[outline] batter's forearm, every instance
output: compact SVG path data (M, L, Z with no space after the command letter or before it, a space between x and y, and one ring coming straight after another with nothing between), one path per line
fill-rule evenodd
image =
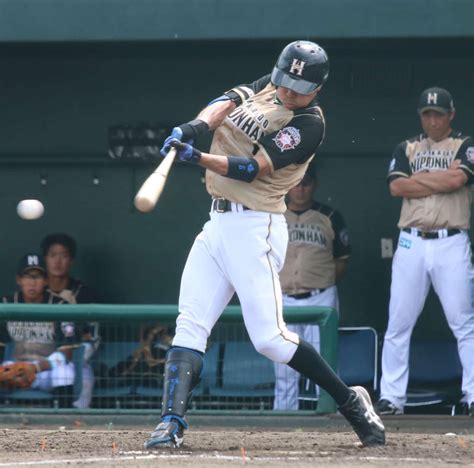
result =
M219 101L212 104L202 110L199 114L197 118L202 120L208 124L210 130L216 129L224 120L236 107L235 103L229 100L224 101Z
M227 175L228 169L228 160L226 156L218 155L211 154L202 152L200 162L199 160L199 165L211 171L223 176Z

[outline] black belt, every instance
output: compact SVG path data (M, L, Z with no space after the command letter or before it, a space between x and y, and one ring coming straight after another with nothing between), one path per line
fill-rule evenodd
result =
M223 198L214 198L211 205L211 211L214 211L219 213L223 213L227 212L232 211L232 203L234 203L234 205L240 206L243 210L249 210L251 209L247 207L238 203L235 203L228 200ZM238 211L240 210L236 210L234 211Z
M423 231L413 228L403 228L402 231L409 233L415 236L421 237L424 239L436 239L453 236L460 233L462 231L459 229L444 229L437 231Z
M325 291L328 288L322 288L318 289L315 289L309 292L301 293L292 295L290 294L286 296L296 299L305 299L321 293Z

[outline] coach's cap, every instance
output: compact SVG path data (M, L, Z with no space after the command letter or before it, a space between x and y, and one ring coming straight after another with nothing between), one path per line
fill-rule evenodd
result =
M454 105L452 97L450 92L445 89L437 87L432 87L423 91L420 96L418 106L418 111L420 114L426 111L430 110L434 110L443 113L454 112Z
M41 272L46 276L46 267L44 259L41 255L34 253L30 253L23 256L18 263L17 272L18 275L21 276L32 270L37 270Z

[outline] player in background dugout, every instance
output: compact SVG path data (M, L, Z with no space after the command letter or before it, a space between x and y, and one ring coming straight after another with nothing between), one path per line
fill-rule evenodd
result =
M288 210L284 213L288 226L289 242L284 265L280 275L283 297L283 305L296 307L309 306L320 306L333 308L339 313L339 303L336 283L346 270L347 260L351 251L348 232L343 218L339 212L326 205L314 201L313 196L317 184L314 164L311 164L301 182L289 191L286 199ZM274 410L297 410L299 406L299 385L300 375L293 369L285 364L275 363L275 387ZM287 327L314 346L316 350L320 351L320 327L314 324L291 324ZM313 386L308 395L316 396L319 390ZM304 382L306 387L309 382Z
M403 198L399 222L400 234L397 248L393 260L388 325L383 344L381 394L377 406L381 414L403 414L409 375L409 348L412 331L422 310L431 284L439 298L449 325L457 341L459 355L463 369L462 384L463 399L471 416L474 412L474 311L471 299L471 251L469 235L474 164L474 143L471 138L450 127L456 112L451 95L445 88L432 87L422 92L419 98L418 111L423 132L418 136L402 142L395 148L387 176L391 195Z
M182 275L176 333L166 359L161 421L145 444L146 448L169 446L178 447L182 444L185 430L188 426L185 415L192 390L199 381L207 342L212 329L235 292L239 298L246 328L256 350L273 361L287 364L305 377L326 390L334 399L364 445L380 445L385 443L384 426L375 412L367 392L361 387L348 388L313 347L287 328L282 315L282 296L278 273L282 269L288 242L288 233L284 213L286 209L285 194L301 181L324 136L325 125L323 113L317 102L317 96L328 76L329 62L325 51L314 42L296 41L286 46L281 53L271 74L250 83L236 86L213 101L193 120L173 129L162 150L164 156L172 146L177 148L179 160L206 167L206 188L212 198L210 218L193 244ZM189 143L210 130L214 130L210 153L202 153Z
M98 302L95 292L81 281L71 276L71 272L77 252L77 243L70 235L63 233L54 233L46 236L41 242L41 250L46 262L48 275L48 287L53 293L62 297L69 303L73 304L90 303L94 303Z
M53 392L61 407L70 407L72 403L72 385L74 381L75 373L74 365L71 361L72 353L71 345L77 344L77 326L72 322L42 322L10 321L0 323L0 338L4 343L13 342L13 352L3 364L20 361L31 362L36 368L36 377L31 388ZM21 257L17 268L16 281L20 289L11 295L4 296L1 300L5 303L56 304L66 303L63 299L47 291L46 267L43 257L35 253L31 253Z
M77 252L77 243L73 237L65 233L53 233L44 237L40 245L46 263L48 278L48 290L64 299L71 304L82 304L99 302L94 291L80 280L71 276L71 272ZM100 345L99 322L88 322L82 324L80 333L84 349L84 363L82 371L82 388L79 398L73 403L76 408L88 408L91 404L93 388L95 380L94 373L89 361Z

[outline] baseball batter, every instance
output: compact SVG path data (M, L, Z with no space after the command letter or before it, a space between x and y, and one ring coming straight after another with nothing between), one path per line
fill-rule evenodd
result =
M435 87L423 91L420 97L418 109L424 134L400 143L395 149L388 173L390 192L394 197L404 197L398 226L401 230L397 249L393 260L391 292L388 327L385 335L382 358L381 398L378 403L378 409L383 414L402 414L405 401L409 373L408 364L410 339L413 329L422 310L431 284L438 295L449 325L457 340L460 359L463 367L462 390L472 416L474 409L474 312L471 302L470 278L471 274L471 252L468 230L470 226L471 195L474 167L474 144L471 138L450 128L455 112L452 97L447 90Z
M161 153L165 155L171 146L177 147L179 160L198 164L206 168L206 185L212 200L209 220L195 240L184 269L181 283L176 334L166 359L161 421L145 444L146 448L181 445L184 431L188 426L184 416L192 390L199 380L207 341L213 327L235 291L240 299L245 326L257 351L276 362L285 363L328 391L365 445L384 444L384 426L374 411L369 395L360 387L349 389L309 344L287 329L282 316L282 295L278 273L283 265L289 236L283 213L286 209L285 196L289 189L299 183L323 138L325 126L323 114L315 98L328 77L329 63L325 51L313 42L297 41L286 46L280 55L271 75L265 76L250 84L237 86L212 102L199 115L197 119L175 128L165 142ZM210 153L202 153L188 143L209 130L215 130Z
M287 199L288 209L285 214L288 227L289 243L284 266L280 274L284 306L324 306L339 310L336 282L344 273L351 248L347 229L341 213L312 199L316 185L314 168L310 165L302 181L288 192ZM275 363L275 395L273 409L278 410L298 410L299 374L287 365ZM319 351L320 347L320 334L318 325L308 324L289 324L288 328L310 343Z

